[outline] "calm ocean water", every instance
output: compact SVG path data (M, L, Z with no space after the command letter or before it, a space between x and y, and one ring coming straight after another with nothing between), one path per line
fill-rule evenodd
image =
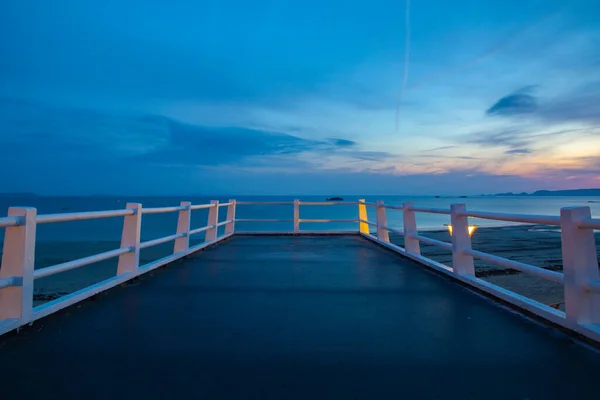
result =
M600 197L500 197L438 198L422 196L366 196L367 203L381 199L387 204L399 205L405 201L413 201L416 205L426 207L447 208L453 203L465 203L468 209L483 211L532 214L559 215L560 208L566 206L590 206L593 215L600 218ZM5 216L8 206L30 206L38 208L38 214L123 209L128 201L142 203L144 207L172 206L179 204L182 199L197 204L208 203L212 197L132 197L123 198L98 196L94 197L59 197L3 196L0 200L0 215ZM108 219L59 223L38 226L38 240L46 242L70 242L119 240L122 226L122 217ZM147 215L143 217L142 240L147 240L175 233L177 218L176 212L167 214ZM302 206L300 210L300 219L351 219L357 217L357 206L340 206ZM293 206L283 205L279 206L239 205L237 211L237 218L286 219L293 219ZM449 217L444 215L417 213L417 222L420 229L425 230L444 229L444 224L449 223ZM241 223L235 228L240 231L247 230L267 230L272 231L291 230L292 223ZM303 223L300 228L305 230L352 229L357 225L351 223L319 224ZM295 196L240 196L236 200L267 201L292 201ZM193 211L192 228L205 226L207 217L206 210ZM402 215L400 211L388 210L388 225L402 227ZM473 223L483 226L500 226L503 222L473 219ZM300 196L299 199L305 201L325 201L325 196ZM374 209L368 207L369 220L375 221ZM359 196L341 196L348 201L358 200ZM226 211L222 207L220 218L224 220ZM227 201L229 197L217 198L221 202ZM3 228L0 232L0 240L3 239Z

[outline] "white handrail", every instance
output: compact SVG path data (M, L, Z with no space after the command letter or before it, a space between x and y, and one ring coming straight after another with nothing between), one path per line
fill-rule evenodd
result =
M421 242L438 247L442 248L446 250L452 251L452 244L450 243L437 240L424 236L416 234L412 234L409 236L420 241Z
M236 204L239 205L292 205L295 203L293 202L282 202L284 201L278 202L279 201L271 202L249 201L237 201Z
M404 210L404 208L403 206L399 206L389 205L383 204L385 205L382 205L383 208L396 210L400 210L400 211Z
M496 256L472 249L463 249L462 252L491 263L507 268L529 273L538 277L563 284L564 282L564 275L558 272L549 270L523 263Z
M182 237L185 237L186 235L185 233L181 233L179 234L175 234L155 239L140 243L140 249L142 249L150 247L171 241L175 240Z
M99 211L90 212L68 213L38 215L35 221L39 224L84 220L108 218L126 216L135 214L133 210L123 209L121 210Z
M590 281L585 284L584 285L585 289L586 289L589 291L594 292L598 294L600 294L600 281Z
M220 203L219 202L218 207L229 206L233 204L233 202L229 202L227 203Z
M360 219L358 220L353 221L356 222L361 222L367 224L371 226L377 226L377 223L372 222L367 220Z
M151 214L166 213L179 211L188 209L184 206L173 206L172 207L168 207L146 208L142 208L142 214Z
M359 202L343 201L332 201L318 202L310 201L304 202L300 201L298 205L313 206L323 206L344 205L357 205L358 203Z
M328 219L299 219L298 221L301 223L345 223L358 222L358 220L356 219L340 219L336 220Z
M450 210L448 209L431 208L419 207L411 206L409 209L410 211L427 213L442 214L450 215Z
M468 211L464 212L459 212L458 215L491 220L497 220L509 222L540 224L554 226L560 226L560 217L556 216L535 215L517 214L512 214L488 212Z
M4 218L0 218L0 228L5 227L17 226L22 225L24 221L24 217L2 217Z
M20 286L20 284L19 284L22 280L22 278L14 277L6 277L8 278L4 278L0 279L0 289L2 289L15 286Z
M125 247L119 249L113 250L98 254L82 258L40 269L34 270L34 279L42 278L73 269L119 256L119 255L134 251L134 247Z
M192 235L206 231L210 229L215 228L215 226L213 225L210 225L203 227L188 231L190 236Z
M237 219L236 217L235 222L294 222L294 220L292 219Z
M221 222L220 222L216 224L216 228L217 227L223 226L229 224L233 222L232 220L226 220Z
M592 229L600 229L600 218L583 218L577 222L577 224L579 228Z
M213 204L200 204L198 205L193 205L189 208L192 210L205 209L211 208L216 206Z
M383 228L384 229L402 236L404 236L404 231L389 227L384 225Z

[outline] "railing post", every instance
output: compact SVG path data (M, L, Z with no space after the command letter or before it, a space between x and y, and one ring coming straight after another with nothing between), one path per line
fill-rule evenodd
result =
M468 216L458 214L466 211L466 204L451 204L451 210L452 240L452 264L454 273L465 276L474 276L474 260L472 255L466 254L462 251L466 249L471 249L471 239L469 233L469 229Z
M182 201L179 206L186 207L185 209L179 211L177 227L176 234L184 233L186 236L176 239L174 245L174 253L185 251L189 250L189 234L191 222L191 202Z
M21 285L0 289L0 321L7 319L20 319L25 323L31 321L33 298L33 277L35 258L36 226L37 209L27 207L22 208L10 207L8 211L8 217L23 217L23 222L19 226L6 227L0 274L0 278L14 277L21 280Z
M358 208L359 228L359 232L362 233L366 234L370 234L369 226L367 223L360 221L362 220L366 221L368 220L367 211L365 203L365 199L359 199L358 202Z
M389 242L389 234L388 230L384 228L387 224L386 210L383 206L384 202L383 200L378 200L376 204L377 232L377 239L385 242Z
M403 214L404 236L404 241L405 249L408 253L420 255L420 245L419 240L411 237L411 235L415 235L419 233L418 232L415 212L411 210L413 203L411 202L404 202L403 205Z
M235 220L236 204L236 200L234 199L229 199L229 205L227 208L227 214L226 219L229 221L233 221L225 226L225 234L233 234L235 230Z
M299 201L300 200L296 199L294 201L294 206L293 231L294 233L298 233L300 231L299 226Z
M574 327L578 324L600 323L600 295L585 289L585 285L592 280L596 281L600 280L594 233L592 229L579 228L577 221L583 218L591 218L590 207L566 207L561 209L561 225L563 269L565 283L564 292L566 317L568 322Z
M127 203L126 208L134 211L134 215L126 215L124 218L121 241L121 248L126 247L133 247L134 251L123 254L120 255L118 260L117 275L137 271L139 266L141 231L142 204L138 203Z
M210 204L214 206L210 208L209 207L207 226L213 226L206 231L205 241L207 242L216 240L217 236L217 229L216 224L218 223L219 209L218 204L219 206L219 200L211 200Z

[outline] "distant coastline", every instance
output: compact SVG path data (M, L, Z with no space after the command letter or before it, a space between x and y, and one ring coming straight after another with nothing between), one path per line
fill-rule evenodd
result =
M600 188L590 188L588 189L560 190L539 190L532 193L528 193L524 192L520 193L515 193L511 192L488 195L486 196L541 196L539 197L548 196L570 196L568 197L577 196L600 196Z

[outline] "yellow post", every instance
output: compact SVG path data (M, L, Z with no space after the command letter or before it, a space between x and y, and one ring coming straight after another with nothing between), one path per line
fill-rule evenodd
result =
M366 205L363 203L365 203L365 199L359 199L358 201L359 219L359 232L362 233L366 234L370 234L369 227L369 225L365 222L362 221L368 221Z

